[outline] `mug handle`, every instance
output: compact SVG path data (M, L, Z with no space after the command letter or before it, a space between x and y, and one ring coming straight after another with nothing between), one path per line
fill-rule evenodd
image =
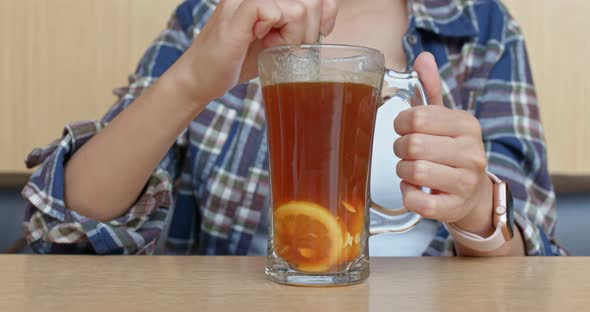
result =
M419 223L422 218L421 216L404 208L387 208L373 201L369 189L369 197L371 214L370 219L369 234L373 235L385 233L399 233L407 231L413 228ZM384 85L381 90L393 90L393 95L391 98L382 100L379 107L390 103L392 99L397 99L403 101L409 106L428 105L428 101L425 90L418 76L418 73L414 71L403 73L388 69L385 71Z

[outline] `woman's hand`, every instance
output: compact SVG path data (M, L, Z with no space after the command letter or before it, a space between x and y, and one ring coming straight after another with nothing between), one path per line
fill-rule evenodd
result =
M181 59L178 65L185 67L177 81L188 95L207 103L223 94L240 82L244 82L257 76L257 56L262 49L279 45L310 43L316 42L320 33L327 36L334 27L337 9L337 0L222 0L197 37L192 46Z
M394 122L395 131L401 136L394 144L394 152L401 159L397 166L397 174L403 180L400 185L403 197L403 203L406 208L419 214L426 218L438 220L447 223L452 223L465 230L486 237L492 234L495 227L492 223L492 183L486 172L487 160L481 134L480 124L474 116L465 111L449 109L443 106L441 84L437 67L433 55L424 52L416 60L414 66L424 85L431 105L414 107L400 113ZM433 191L429 193L421 191L420 186L429 188Z

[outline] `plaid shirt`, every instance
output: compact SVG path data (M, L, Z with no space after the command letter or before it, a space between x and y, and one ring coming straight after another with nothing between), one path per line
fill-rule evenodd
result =
M160 237L168 234L166 249L167 253L226 254L243 255L247 253L262 214L266 211L269 191L266 133L260 86L255 80L237 87L208 105L178 138L151 177L138 201L121 218L103 223L94 221L68 209L64 201L64 165L71 155L152 85L189 47L214 9L215 3L205 0L189 0L180 5L165 30L147 51L126 88L116 90L119 100L100 122L96 121L76 123L66 126L62 138L48 146L34 150L26 160L28 167L40 165L22 192L28 203L24 225L27 241L37 253L152 254ZM536 98L522 33L518 25L498 1L474 0L411 0L409 29L403 38L404 48L410 65L421 51L430 51L435 56L443 82L444 102L448 108L468 110L479 119L489 162L489 169L508 183L513 193L517 224L523 233L527 255L552 255L565 253L552 239L556 221L555 196L547 170L545 146ZM424 255L453 255L453 241L442 225Z

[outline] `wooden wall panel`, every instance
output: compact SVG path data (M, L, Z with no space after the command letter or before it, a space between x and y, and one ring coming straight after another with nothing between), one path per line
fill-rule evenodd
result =
M125 84L127 75L131 73L144 50L162 28L180 0L0 0L0 173L25 173L23 158L33 147L45 144L59 136L63 125L69 122L84 119L99 118L115 100L109 90ZM548 142L550 171L554 174L579 175L590 175L590 124L584 120L590 115L590 105L585 104L590 94L587 75L590 70L590 59L585 51L590 51L590 40L583 40L584 34L590 27L590 20L584 17L590 10L590 2L583 0L504 0L521 24L526 34Z
M590 106L587 102L590 98L590 82L588 74L590 70L590 43L586 34L590 28L590 20L587 16L590 9L590 1L582 0L503 0L522 26L525 34L539 98L548 147L549 169L552 174L571 175L590 175L590 123L588 119L590 115Z
M137 62L149 44L165 26L167 21L180 1L176 0L0 0L0 173L26 173L23 162L24 157L33 147L46 144L60 136L63 125L71 121L99 118L116 99L110 91L116 87L125 85L127 76L134 71Z

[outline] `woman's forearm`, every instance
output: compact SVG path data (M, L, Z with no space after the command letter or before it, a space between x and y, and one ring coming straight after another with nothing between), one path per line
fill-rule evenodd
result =
M65 174L66 204L72 209L86 216L100 221L110 220L123 214L137 198L151 173L172 145L179 134L211 99L221 96L241 81L252 79L257 75L257 57L260 49L277 45L311 43L316 41L318 32L327 35L332 31L337 10L336 0L324 0L325 5L315 5L307 4L302 8L301 4L281 1L254 0L235 2L221 2L209 18L189 49L184 54L157 83L118 116L102 131L94 137L75 153L67 165ZM319 21L312 20L310 16L317 16Z
M183 67L182 58L177 63L131 105L110 122L104 129L90 140L75 153L66 165L65 174L65 199L67 207L90 218L100 221L111 220L123 214L136 201L149 177L183 130L208 102L198 100L183 88Z

